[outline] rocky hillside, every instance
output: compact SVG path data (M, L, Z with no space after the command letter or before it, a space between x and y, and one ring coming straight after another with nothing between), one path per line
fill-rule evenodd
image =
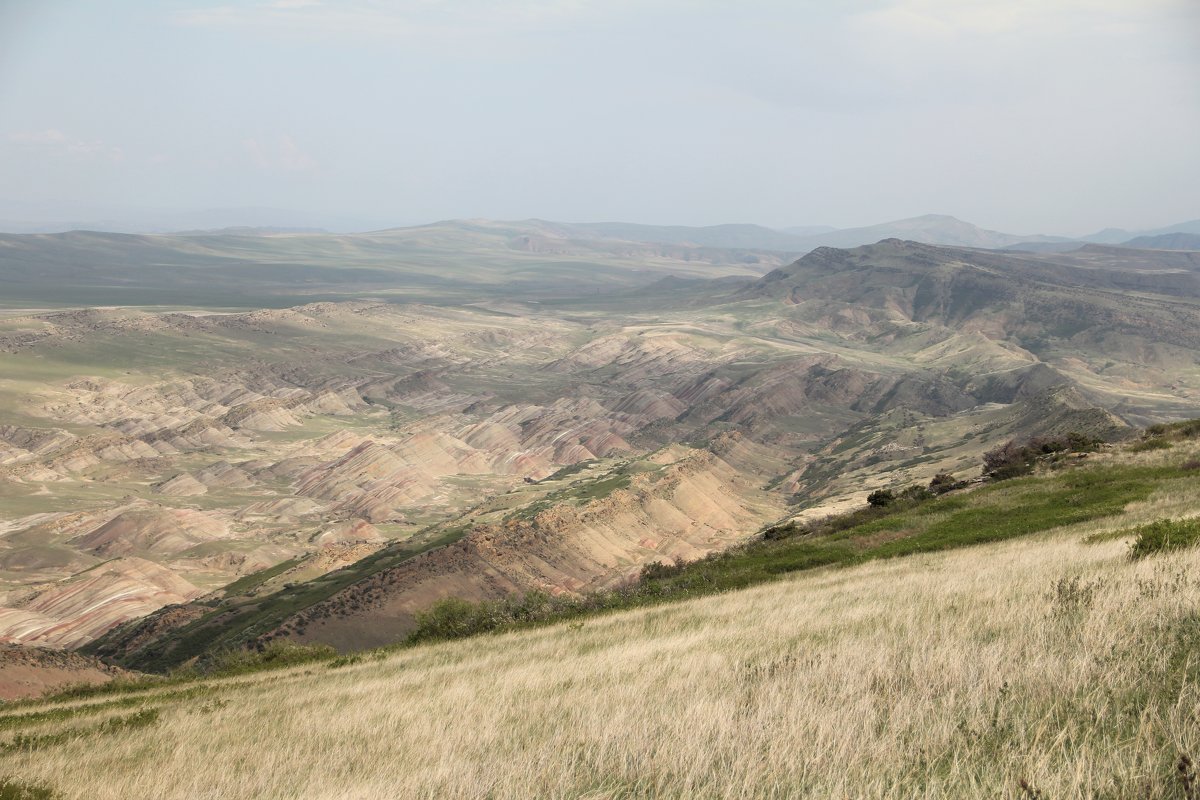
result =
M20 700L38 697L68 687L103 684L118 678L131 678L136 674L107 664L93 658L64 650L0 643L0 701Z

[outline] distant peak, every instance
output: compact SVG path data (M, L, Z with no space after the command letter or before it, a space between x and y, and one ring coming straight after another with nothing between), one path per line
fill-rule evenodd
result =
M929 213L912 218L913 220L930 221L949 222L962 223L963 221L951 215Z

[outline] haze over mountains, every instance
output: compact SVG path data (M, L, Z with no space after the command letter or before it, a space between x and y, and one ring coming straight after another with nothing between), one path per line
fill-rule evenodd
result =
M1122 244L1139 236L1141 246L1149 246L1145 239L1168 234L1200 234L1200 220L1144 231L1133 232L1111 229L1080 237L1034 234L1021 235L988 230L948 215L928 214L922 216L855 228L838 229L826 226L795 227L778 230L751 225L727 225L692 228L677 226L655 226L614 223L562 224L563 230L594 232L607 237L662 243L688 243L721 247L738 247L782 250L795 253L804 253L823 246L847 248L871 244L890 237L925 243L993 249L1001 249L1028 244L1055 243L1063 244L1091 242L1109 244Z
M824 225L794 226L777 229L754 224L731 224L704 226L658 225L617 222L566 223L532 219L519 222L498 223L482 220L472 222L536 228L548 234L580 238L598 238L664 244L680 244L737 249L765 249L800 254L820 246L853 247L889 238L900 238L932 244L942 244L999 249L1029 243L1079 243L1123 244L1133 239L1174 234L1200 234L1200 219L1154 229L1132 231L1113 227L1080 237L1041 234L1017 234L988 230L945 214L928 214L865 226L840 229ZM396 229L381 220L369 220L267 209L227 209L190 214L182 212L171 217L147 222L119 222L111 219L79 220L67 222L41 223L0 220L0 231L11 233L58 233L81 230L136 234L244 233L248 234L336 232L346 234ZM443 221L439 225L469 221Z
M1088 243L1047 236L1024 236L988 231L946 216L930 215L875 226L798 235L752 225L725 225L695 228L614 223L567 223L544 221L450 220L427 225L348 234L256 228L231 228L156 235L76 231L57 234L0 234L6 289L0 302L58 304L194 304L241 308L363 295L431 300L450 294L460 299L459 288L475 289L483 296L553 297L583 289L593 292L644 285L668 275L683 278L760 275L796 256L824 246L855 247L891 237L931 244L1067 253ZM1189 246L1188 230L1200 230L1200 221L1143 234L1141 247L1175 249Z

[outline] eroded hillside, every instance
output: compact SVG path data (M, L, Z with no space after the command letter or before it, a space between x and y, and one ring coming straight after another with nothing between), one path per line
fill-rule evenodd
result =
M409 629L413 614L442 596L482 599L518 592L576 593L624 581L650 561L696 558L785 518L817 514L858 502L873 488L928 479L938 471L973 477L981 451L1013 436L1074 430L1120 439L1129 423L1194 414L1200 402L1196 273L1177 253L1136 253L1126 264L1103 254L1015 255L889 241L851 251L821 249L758 280L661 281L643 290L530 302L512 298L446 305L349 300L252 311L133 308L10 312L0 319L0 580L0 636L17 641L76 647L128 621L104 643L114 653L141 650L158 666L193 656L209 647L282 636L350 648L394 640ZM173 608L142 623L130 622L166 604Z

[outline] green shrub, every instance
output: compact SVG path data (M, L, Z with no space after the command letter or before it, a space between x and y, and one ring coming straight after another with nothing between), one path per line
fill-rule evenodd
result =
M356 653L348 655L340 656L331 660L326 663L326 668L331 669L337 669L362 663L364 659L362 653Z
M45 782L29 782L11 777L0 778L0 800L56 800L62 796Z
M1176 432L1183 438L1195 438L1200 437L1200 419L1194 419L1177 423L1173 426Z
M766 529L762 534L762 539L766 541L777 541L790 538L801 531L801 527L793 521L784 524L772 526Z
M911 485L902 490L898 495L898 499L914 502L918 504L933 499L935 496L933 492L925 487L917 485Z
M937 473L931 480L928 486L928 491L936 496L957 489L965 487L968 483L965 481L959 481L952 475L948 473Z
M1144 431L1145 437L1163 437L1172 436L1178 439L1188 439L1200 437L1200 419L1192 419L1171 423L1162 423L1149 426Z
M651 562L643 566L640 576L642 580L648 580L659 579L673 576L678 574L682 570L683 562L677 560L669 563L659 561Z
M496 626L489 621L488 604L476 604L459 598L449 597L438 601L425 612L419 612L416 616L416 629L410 637L414 641L426 639L448 639L459 638L493 630Z
M895 495L891 490L881 489L873 492L868 495L867 500L868 504L873 507L880 508L891 505L895 499Z
M1033 437L1021 443L1012 440L984 454L984 475L995 480L1004 480L1031 474L1039 460L1065 453L1093 452L1101 446L1102 441L1089 435L1077 432L1072 432L1062 435Z
M1019 445L1013 440L1001 446L986 452L983 457L984 461L984 475L995 480L1005 480L1029 474L1033 471L1037 454L1030 449Z
M337 656L336 650L328 645L303 645L282 639L269 642L258 650L229 650L217 654L204 672L216 676L230 676L333 659Z
M1140 441L1130 446L1130 452L1142 452L1168 449L1173 446L1167 439L1160 437L1152 437Z
M1130 556L1135 559L1143 558L1151 554L1200 545L1200 517L1182 520L1163 520L1133 529L1136 537L1131 546Z

